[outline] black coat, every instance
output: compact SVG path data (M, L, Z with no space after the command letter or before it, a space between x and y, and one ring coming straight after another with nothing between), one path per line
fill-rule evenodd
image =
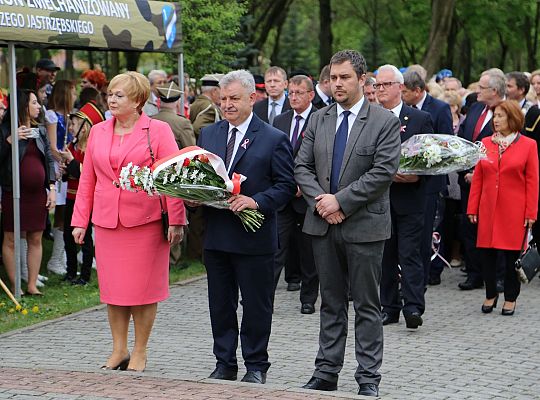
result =
M258 116L262 120L267 123L269 123L268 116L268 110L269 104L272 100L268 97L269 98L261 100L254 104L253 110L254 114ZM291 109L291 107L288 99L286 96L281 112L281 114ZM277 117L279 115L279 114L275 116Z
M44 126L39 126L40 136L35 139L19 140L19 165L22 161L27 150L28 140L35 140L36 146L43 156L43 164L45 171L45 176L44 187L48 188L50 183L55 183L55 170L54 163L46 130ZM7 137L11 135L9 124L4 123L0 127L1 138L0 139L0 184L3 190L12 191L12 152L11 145L6 141Z

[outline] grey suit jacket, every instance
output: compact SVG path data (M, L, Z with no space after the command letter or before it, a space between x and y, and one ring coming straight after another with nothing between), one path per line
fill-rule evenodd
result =
M365 101L362 106L349 134L339 178L338 191L335 195L346 218L342 223L342 232L346 241L359 243L384 240L390 237L391 227L389 200L389 187L398 168L400 155L400 120L390 111ZM333 148L336 129L337 113L337 106L333 104L319 110L311 116L299 151L296 159L295 178L309 207L304 224L304 232L317 236L323 236L327 233L329 225L324 219L314 213L316 202L314 198L321 194L330 192L330 182Z

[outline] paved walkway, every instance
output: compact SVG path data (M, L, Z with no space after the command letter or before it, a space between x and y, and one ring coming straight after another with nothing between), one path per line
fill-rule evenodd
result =
M347 355L339 383L339 392L328 394L299 389L311 376L317 347L319 314L301 315L299 309L298 292L287 292L282 285L278 289L272 334L269 349L272 365L268 375L268 383L264 387L238 383L226 383L205 379L214 367L207 300L206 280L204 278L172 288L170 300L160 305L158 317L150 343L147 371L142 374L99 370L109 352L111 343L105 309L99 308L0 336L0 399L213 399L309 399L358 398L355 380L354 340L348 340ZM484 290L462 292L456 288L463 275L457 270L445 270L442 285L428 289L424 325L417 331L408 331L403 321L385 328L385 351L380 392L382 399L540 399L539 379L540 375L540 280L536 279L522 290L514 317L501 317L499 307L493 314L483 315L480 311Z

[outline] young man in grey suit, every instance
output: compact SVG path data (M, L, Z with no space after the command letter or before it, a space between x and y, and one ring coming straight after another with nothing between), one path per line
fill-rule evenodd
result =
M355 375L361 395L377 396L381 376L378 371L382 363L383 339L379 292L382 258L385 240L390 237L389 187L398 168L400 153L400 120L387 110L369 103L362 94L365 80L366 63L362 55L353 49L335 53L330 62L332 95L336 103L321 109L311 117L296 161L295 178L308 204L303 231L313 236L313 250L320 281L321 298L319 351L315 361L315 372L304 388L322 390L337 390L338 375L343 364L348 324L348 296L350 287L355 313L355 333L357 368Z

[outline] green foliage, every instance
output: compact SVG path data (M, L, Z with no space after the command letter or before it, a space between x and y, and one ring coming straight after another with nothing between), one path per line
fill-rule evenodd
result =
M236 60L236 53L243 47L243 43L238 40L237 36L240 29L240 20L246 9L243 1L227 0L216 1L212 0L187 0L182 2L182 10L181 14L184 46L184 70L195 78L199 78L208 73L221 73L229 71ZM176 70L177 60L176 56L167 56L169 69Z

